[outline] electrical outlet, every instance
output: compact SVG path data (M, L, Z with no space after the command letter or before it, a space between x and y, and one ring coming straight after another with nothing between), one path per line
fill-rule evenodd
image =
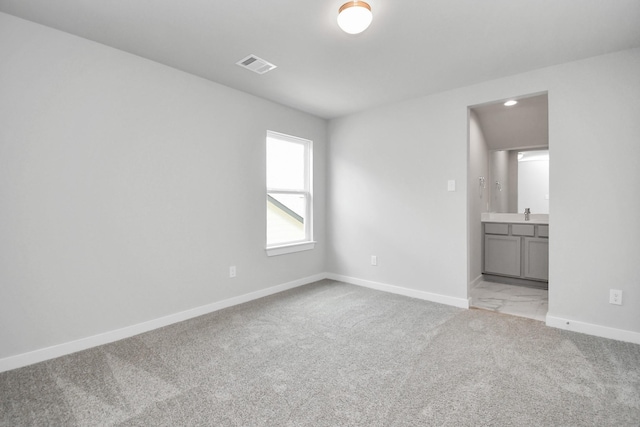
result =
M229 277L231 278L235 278L236 276L236 266L230 266L229 269Z
M377 256L373 255L371 257L371 265L373 266L377 266Z
M622 305L622 291L620 290L610 289L610 301L609 299L610 304L621 305Z

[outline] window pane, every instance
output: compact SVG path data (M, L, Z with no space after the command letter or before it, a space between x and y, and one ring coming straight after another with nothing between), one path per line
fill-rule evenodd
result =
M305 228L305 219L307 214L306 210L307 202L304 194L290 194L268 193L267 198L267 245L274 245L278 244L298 241L302 241L306 239Z
M269 137L267 139L267 187L271 188L295 190L304 190L305 182L304 171L305 161L305 148L303 144L280 140Z

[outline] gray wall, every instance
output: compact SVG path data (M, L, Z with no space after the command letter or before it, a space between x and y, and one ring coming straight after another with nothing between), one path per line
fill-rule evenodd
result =
M640 209L640 143L640 50L636 49L552 67L391 105L331 121L328 172L329 270L338 274L435 293L467 298L467 195L467 156L467 107L520 95L545 92L549 93L551 218L550 239L550 316L640 333L640 223L632 218ZM608 303L609 288L623 289L624 305L615 306ZM446 192L448 179L457 179L457 192ZM369 266L370 254L378 255L378 267Z
M326 122L141 58L0 13L0 201L0 358L79 339L321 273L325 265L324 225ZM318 241L315 250L274 257L265 255L265 136L268 129L314 140L315 234ZM237 265L238 278L228 279L229 265Z

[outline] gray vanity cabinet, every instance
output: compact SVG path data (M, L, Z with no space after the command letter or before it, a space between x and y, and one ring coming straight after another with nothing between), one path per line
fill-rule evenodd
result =
M524 238L524 263L523 278L548 281L548 259L549 253L548 238Z
M485 235L485 250L484 269L486 273L519 277L521 268L521 238L519 237L496 235Z
M484 223L484 250L483 273L491 275L507 276L527 280L548 281L548 225L534 224Z

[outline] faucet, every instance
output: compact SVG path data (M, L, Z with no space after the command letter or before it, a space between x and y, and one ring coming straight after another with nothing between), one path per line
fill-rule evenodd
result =
M529 221L530 219L530 208L525 208L525 213L524 211L525 217L525 221Z

